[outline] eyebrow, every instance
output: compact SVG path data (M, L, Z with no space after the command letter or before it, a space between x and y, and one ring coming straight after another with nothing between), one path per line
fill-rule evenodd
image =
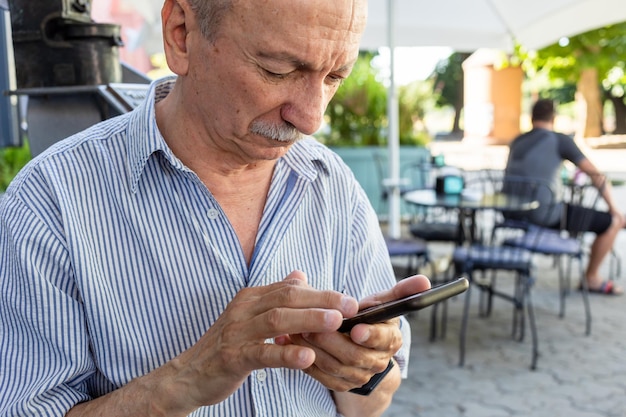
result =
M273 53L259 52L256 56L262 59L267 59L277 61L290 63L291 64L298 68L313 69L313 65L310 64L302 60L298 57L289 53L283 52L277 53ZM336 69L333 69L332 72L338 72L342 73L351 71L351 69L356 61L356 59Z

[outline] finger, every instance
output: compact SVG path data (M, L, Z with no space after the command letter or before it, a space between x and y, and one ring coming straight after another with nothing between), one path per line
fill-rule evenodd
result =
M336 310L314 308L302 309L280 308L273 308L248 320L246 324L246 329L251 337L257 339L262 339L273 338L287 334L311 333L309 332L320 333L334 332L342 325L343 318L342 314Z
M364 370L360 370L357 372L353 372L350 377L344 376L335 376L321 369L315 364L303 371L313 378L317 380L327 388L330 390L338 392L345 392L351 389L363 386L365 384L370 380L374 373Z
M298 270L294 270L286 277L285 278L286 281L292 280L296 280L306 284L308 285L308 281L306 275L303 271Z
M242 356L246 358L245 363L249 369L274 368L306 369L313 365L316 357L314 350L300 345L290 344L282 346L270 343L246 347L242 349Z
M356 326L351 330L350 335L351 339L357 344L364 347L380 351L387 352L390 356L396 353L402 345L402 334L399 327L399 318L395 318L385 322L372 325L366 324L361 324Z
M318 290L309 286L306 282L297 275L290 274L285 280L262 287L253 287L244 289L235 297L236 303L230 303L240 307L241 313L247 316L255 316L263 313L273 308L290 308L297 309L316 308L337 310L344 316L354 315L358 309L358 302L353 298L336 291L326 290Z
M367 382L379 367L376 358L367 349L361 348L349 342L345 335L338 334L330 335L309 334L305 337L301 335L292 336L292 340L299 345L310 347L315 353L315 363L309 368L305 369L306 373L319 381L328 388L337 391L344 391L361 386ZM340 338L339 343L329 342L335 346L348 343L346 348L334 349L343 359L336 357L324 348L320 348L317 344L319 338L329 339ZM380 357L380 364L388 363L388 358ZM309 338L314 343L309 343Z
M431 287L430 281L425 275L413 275L415 276L408 277L400 281L390 289L388 290L373 294L362 299L359 304L359 308L362 309L385 302L391 301L424 291Z
M395 353L382 349L378 350L364 347L360 345L353 343L350 338L343 334L333 333L326 334L312 333L294 336L294 343L300 344L315 350L316 356L315 364L321 369L329 374L337 377L341 376L350 380L355 368L368 371L382 371L386 366L390 357Z

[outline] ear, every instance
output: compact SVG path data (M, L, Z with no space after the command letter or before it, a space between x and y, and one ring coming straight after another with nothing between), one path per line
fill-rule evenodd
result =
M189 65L187 49L187 23L186 19L191 16L186 13L190 12L184 7L187 5L181 5L179 0L165 0L161 13L162 23L162 30L165 56L169 67L171 71L178 75L183 75L187 74Z

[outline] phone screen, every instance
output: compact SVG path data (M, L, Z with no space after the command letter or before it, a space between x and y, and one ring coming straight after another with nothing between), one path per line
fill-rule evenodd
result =
M394 317L405 314L411 311L419 310L446 299L464 292L469 287L469 282L465 276L457 279L431 288L425 291L402 298L370 307L362 310L353 317L344 319L342 326L339 329L340 332L349 332L356 324L363 323L372 324L388 320Z

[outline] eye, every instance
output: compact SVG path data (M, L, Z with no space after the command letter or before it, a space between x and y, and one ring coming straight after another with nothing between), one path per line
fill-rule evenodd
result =
M263 71L268 77L280 80L285 78L290 74L288 73L278 73L268 70L264 68Z
M329 74L326 78L328 83L335 86L339 86L344 82L345 78L345 77L339 75L333 74Z

